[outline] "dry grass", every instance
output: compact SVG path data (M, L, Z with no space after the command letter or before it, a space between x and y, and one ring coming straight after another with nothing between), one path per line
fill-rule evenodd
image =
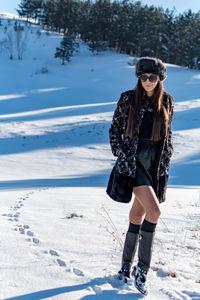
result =
M177 276L177 274L175 272L169 271L168 274L169 277L176 278Z

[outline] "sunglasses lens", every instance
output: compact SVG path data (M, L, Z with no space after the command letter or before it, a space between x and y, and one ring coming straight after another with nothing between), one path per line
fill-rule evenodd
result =
M157 76L156 75L153 75L149 76L149 81L153 83L155 83L157 80Z
M141 82L146 82L148 78L150 82L155 83L157 80L157 75L153 75L155 74L149 76L145 75L141 75L139 78Z
M148 78L148 76L144 75L142 75L139 77L142 82L146 82Z

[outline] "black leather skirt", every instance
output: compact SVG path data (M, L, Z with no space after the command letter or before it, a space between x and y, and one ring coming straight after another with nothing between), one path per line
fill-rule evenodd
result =
M160 141L156 142L149 139L143 138L139 138L136 165L136 174L134 182L134 186L149 185L151 185L155 190L156 181L155 183L156 173L156 163L158 156L160 145Z
M144 185L148 185L153 186L155 193L157 189L156 182L156 174L157 164L159 156L160 150L160 142L155 142L149 139L144 138L140 138L138 143L138 147L136 165L136 174L135 178L120 173L116 170L116 166L113 167L108 183L106 191L109 196L114 200L120 202L127 203L131 201L133 189L134 187Z

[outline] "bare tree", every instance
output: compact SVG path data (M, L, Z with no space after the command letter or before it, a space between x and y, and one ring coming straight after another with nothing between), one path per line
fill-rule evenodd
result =
M16 41L16 45L18 58L20 60L22 60L22 56L26 48L27 43L28 31L27 29L24 29L24 27L16 22L15 23L14 28Z
M4 52L3 51L6 47L7 43L7 39L3 38L5 39L0 40L0 52Z
M11 29L7 31L6 34L6 38L4 42L4 45L7 50L9 54L9 59L12 60L13 58L13 33L12 29Z

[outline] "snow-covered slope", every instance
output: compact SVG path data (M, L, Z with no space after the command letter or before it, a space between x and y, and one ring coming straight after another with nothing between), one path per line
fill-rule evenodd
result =
M62 37L54 33L47 34L41 29L41 37L37 35L38 27L33 24L28 31L27 47L22 60L18 62L15 49L14 60L10 61L3 47L0 53L0 86L0 146L1 228L0 250L1 256L0 291L1 299L126 299L138 299L142 298L130 283L121 287L115 277L120 266L121 256L121 247L128 224L128 212L131 205L115 204L105 193L105 188L111 168L115 160L110 151L108 132L112 115L121 92L133 88L136 83L134 68L127 65L132 57L108 51L98 56L92 56L84 44L80 44L80 52L74 56L69 64L61 66L60 61L54 58L55 49L59 44ZM168 65L168 77L165 83L165 89L174 96L176 104L173 125L173 139L175 151L171 164L167 200L162 206L162 214L158 227L155 243L152 265L149 275L150 294L146 299L200 299L200 229L199 225L200 205L199 175L200 157L199 145L200 141L199 116L200 100L200 72L183 68L178 66ZM0 33L0 40L6 37L3 29L7 22L4 18Z

